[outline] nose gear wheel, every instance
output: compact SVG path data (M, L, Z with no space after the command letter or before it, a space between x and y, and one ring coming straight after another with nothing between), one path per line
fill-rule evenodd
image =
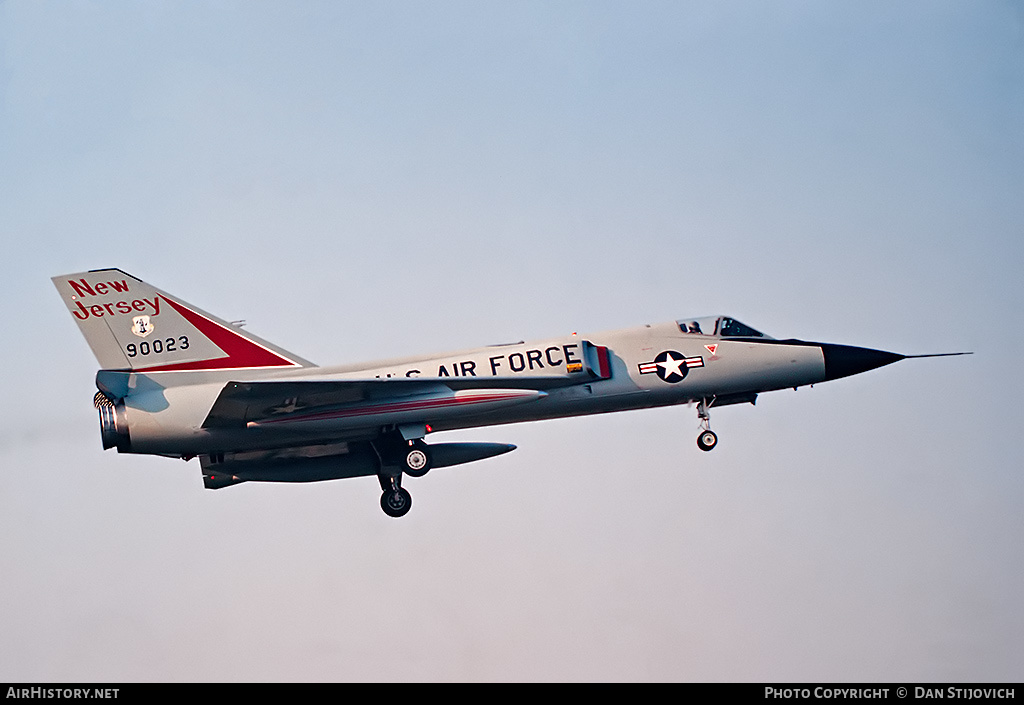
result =
M700 449L704 451L709 451L713 449L718 441L717 436L713 431L707 430L698 435L697 444Z

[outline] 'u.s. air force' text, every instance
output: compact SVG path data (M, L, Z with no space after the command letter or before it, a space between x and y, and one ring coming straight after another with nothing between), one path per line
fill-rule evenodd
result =
M578 343L554 345L541 349L531 349L507 354L489 356L486 360L463 360L438 362L436 377L459 377L498 376L509 373L538 372L551 369L564 369L569 373L581 371L583 366ZM405 377L429 376L433 370L410 369L403 373ZM393 372L377 376L389 377L396 376Z

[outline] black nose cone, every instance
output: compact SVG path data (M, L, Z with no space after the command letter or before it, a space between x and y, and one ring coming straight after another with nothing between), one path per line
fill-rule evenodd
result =
M904 355L890 352L858 347L825 343L820 346L824 355L825 375L826 381L857 374L893 363L905 359Z

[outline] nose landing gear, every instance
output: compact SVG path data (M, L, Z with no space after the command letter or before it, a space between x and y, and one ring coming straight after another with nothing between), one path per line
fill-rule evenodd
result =
M697 404L697 414L700 421L700 425L702 430L697 439L697 445L703 451L710 451L718 444L718 437L710 428L710 418L708 409L713 403L714 399L709 402L705 399L701 399Z

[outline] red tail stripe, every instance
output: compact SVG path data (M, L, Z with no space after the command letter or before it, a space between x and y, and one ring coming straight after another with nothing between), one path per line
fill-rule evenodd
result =
M172 307L226 354L225 357L164 365L137 369L148 372L248 368L257 367L276 367L297 366L297 364L251 341L234 331L206 318L166 297L161 298Z

